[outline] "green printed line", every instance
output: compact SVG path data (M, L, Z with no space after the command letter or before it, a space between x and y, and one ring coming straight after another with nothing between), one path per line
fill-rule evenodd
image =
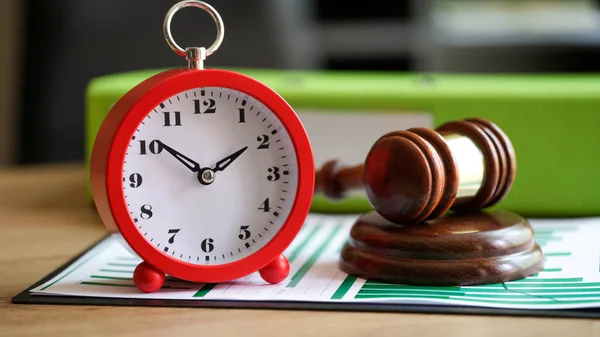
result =
M600 287L595 287L591 288L585 287L587 288L570 288L566 289L562 288L543 288L539 289L531 288L524 288L526 289L520 288L518 291L524 293L533 294L556 293L568 294L575 293L591 293L588 295L596 295L596 294L600 295ZM471 292L470 290L466 292ZM511 290L516 291L518 290Z
M108 283L95 282L91 282L83 281L85 282L81 282L81 284L88 285L102 286L117 287L135 287L135 285L133 284L126 284Z
M584 278L578 277L580 278L542 278L528 279L524 279L508 282L505 283L507 284L512 284L516 282L521 283L550 283L571 282L582 282Z
M291 280L286 287L289 288L295 287L306 274L314 264L316 261L325 250L331 242L332 240L342 228L342 225L337 225L335 229L329 235L321 244L318 248L313 254L302 266L293 276Z
M392 299L390 298L398 299L405 298L410 299L414 298L421 299L426 299L431 298L436 299L455 300L459 300L463 302L479 302L503 304L553 304L557 305L564 304L574 304L593 303L600 302L600 300L585 299L573 300L554 300L551 298L515 297L518 298L528 298L523 300L517 300L511 299L499 301L487 298L466 298L455 296L429 295L395 294L397 295L387 296L385 298ZM358 294L354 297L357 299L382 299L382 296Z
M141 262L139 258L135 257L129 257L119 256L115 259L119 260L128 261L136 261Z
M391 288L368 288L362 287L359 293L376 292L380 292L384 293L388 292L392 293L396 291L404 291L420 293L427 293L431 291L441 291L457 293L464 293L503 294L510 294L514 292L503 288L495 289L480 288L478 287L463 288L459 291L454 289L415 289L407 287ZM533 294L542 293L562 293L566 294L573 293L593 293L590 295L600 294L600 287L587 287L585 288L570 288L566 289L560 288L542 288L538 289L534 288L527 288L530 290L525 290L521 289L521 291Z
M95 252L95 253L91 255L86 259L81 261L68 272L53 282L44 287L40 289L41 291L45 290L63 279L72 273L77 270L83 265L93 258L95 257L103 251L99 249Z
M505 283L508 285L513 285L529 283L544 284L560 283L561 285L570 286L574 285L581 286L593 285L597 283L583 283L583 278L579 277L577 278L530 278L507 282ZM404 288L417 289L440 290L462 290L466 287L439 287L417 286L406 286L393 284L372 282L366 282L362 288L378 288L382 287L389 288ZM503 289L502 284L492 284L483 286L486 288L494 287L493 288ZM534 285L526 285L530 287ZM568 282L574 282L572 283L566 283Z
M362 289L369 288L401 288L412 289L435 290L461 290L461 287L455 286L406 286L387 283L383 283L373 282L367 281L362 287Z
M288 258L289 263L292 263L302 251L320 229L322 226L322 224L319 224L314 226L314 227L311 231L297 246L290 254Z
M548 256L571 256L571 252L555 252L551 253L546 253L543 255Z
M389 290L383 291L366 290L366 291L361 290L358 294L364 295L368 295L378 297L384 297L402 295L428 296L430 295L451 296L449 295L456 296L464 296L465 294L464 292L450 291L445 291L441 290L437 291L417 291L397 290L393 291ZM486 294L482 294L482 296L488 297L492 295Z
M447 289L416 289L407 287L389 288L365 288L364 286L360 289L359 293L387 293L402 292L421 293L426 294L436 292L442 292L456 294L462 294L467 290ZM502 288L502 291L495 289L481 289L484 290L489 290L487 291L479 291L479 289L475 289L479 292L492 293L497 292L502 293L507 291Z
M545 238L562 238L560 239L564 238L560 236L555 236L555 233L553 232L548 232L544 233L535 233L534 236L536 239Z
M351 275L347 275L347 276L342 283L338 288L334 294L332 295L331 299L342 299L353 285L357 278L357 277Z
M432 295L416 295L406 294L408 295L396 296L391 296L394 298L427 298L444 299L448 299L452 298L450 296ZM358 299L378 299L383 298L380 296L367 295L359 294L358 294L353 298Z
M542 272L561 272L562 270L562 268L545 268L547 269L543 269Z
M112 283L94 282L85 281L80 284L87 285L101 286L116 287L137 287L133 284ZM186 290L192 289L188 287L184 287L174 286L165 285L160 288L162 289L188 289Z
M509 289L517 288L521 289L522 288L534 289L541 288L576 288L595 287L600 286L600 282L592 282L570 283L540 283L538 284L530 282L532 283L505 283Z
M134 272L129 270L124 270L108 269L100 269L99 271L107 272L122 273L127 273L131 274Z
M595 299L600 301L600 293L595 293L597 294L562 294L542 295L536 295L536 297L548 298L552 299L571 298L577 298L590 299Z
M557 234L556 232L542 232L540 233L535 233L534 236L536 238L550 238L557 239L561 240L564 239L564 235Z
M437 288L436 287L426 288L400 287L365 287L363 286L360 290L360 292L389 292L400 291L421 292L425 293L439 291L449 292L456 293L461 293L473 290L477 292L492 293L497 292L501 293L507 291L503 288L495 289L486 289L472 288L468 289L462 288L445 288L441 287Z
M91 278L111 279L114 280L128 280L132 281L134 280L130 277L114 277L106 276L96 275L92 275Z
M550 234L560 232L576 232L578 229L575 227L565 227L561 228L543 229L540 229L534 230L534 234L536 235L543 234Z
M217 286L217 283L209 283L211 284L206 284L198 291L192 296L194 297L205 297L211 290Z
M371 290L388 291L399 290L422 291L445 291L468 292L478 292L487 293L502 292L506 291L501 285L493 284L481 286L463 287L443 287L411 286L405 286L390 284L375 284L367 282L362 286L360 291ZM594 291L600 289L600 282L559 283L547 282L541 282L537 284L533 282L523 283L512 283L510 282L505 284L509 288L528 289L544 291L554 291L573 292Z
M600 300L567 300L555 301L551 299L547 298L539 298L536 300L532 298L531 300L516 301L512 300L506 301L498 301L482 299L466 299L458 297L458 298L450 298L452 299L470 302L498 303L505 304L546 304L544 305L551 304L557 305L572 304L599 303L600 303Z
M121 263L111 262L109 262L108 265L113 266L130 267L137 267L138 264Z
M537 297L553 299L568 298L600 299L600 293L594 294L565 294L533 295L529 293L519 293L506 291L503 293L490 294L488 293L466 292L459 293L450 291L413 292L407 291L383 292L375 292L371 291L365 292L360 291L359 294L363 295L367 295L380 298L395 297L407 295L424 296L436 295L443 296L454 296L474 298L480 298L497 299L501 300L506 299L517 299L522 298Z

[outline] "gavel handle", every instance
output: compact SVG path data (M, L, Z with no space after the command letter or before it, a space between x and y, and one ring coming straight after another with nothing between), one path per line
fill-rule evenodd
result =
M362 180L363 168L363 164L359 164L354 166L348 166L340 164L337 160L330 160L323 165L316 173L315 189L314 194L321 193L331 199L341 199L345 197L346 193L352 190L363 189L364 185Z

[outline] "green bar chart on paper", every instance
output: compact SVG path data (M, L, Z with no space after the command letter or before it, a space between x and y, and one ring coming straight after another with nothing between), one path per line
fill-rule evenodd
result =
M274 285L266 284L257 273L234 281L215 284L199 284L168 278L161 290L150 294L140 293L133 284L132 277L134 269L141 261L122 245L116 237L109 237L94 247L54 278L32 290L33 295L54 295L123 298L174 299L264 301L346 302L384 303L477 306L509 308L536 309L600 307L600 218L574 219L529 219L535 231L536 240L545 253L545 268L538 274L525 279L506 283L464 287L429 287L411 286L369 281L346 274L338 268L339 254L357 215L331 215L311 214L297 237L286 251L291 268L288 278L279 284Z

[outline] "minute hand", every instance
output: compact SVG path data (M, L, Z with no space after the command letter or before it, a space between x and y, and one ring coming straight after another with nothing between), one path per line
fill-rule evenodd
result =
M162 142L160 142L161 147L168 152L184 165L193 172L199 172L201 168L199 164L188 157L168 146Z
M248 148L247 146L230 155L217 162L213 171L222 171L227 167L238 157Z

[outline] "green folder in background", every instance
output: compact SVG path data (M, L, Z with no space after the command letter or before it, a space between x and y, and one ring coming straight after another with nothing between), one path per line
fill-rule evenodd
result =
M600 74L492 75L478 75L353 72L269 70L261 69L233 69L265 83L285 98L299 114L308 131L318 166L328 159L338 158L348 164L359 164L376 138L387 131L404 129L415 126L435 127L445 122L470 117L486 118L500 126L512 140L517 156L517 176L511 192L496 208L508 209L529 216L587 216L600 214L600 176L597 172L600 164ZM86 107L86 159L88 163L95 135L104 117L114 103L133 86L161 70L156 69L109 75L93 79L87 88ZM362 212L372 209L363 193L355 193L342 201L331 201L319 195L314 198L312 210L318 212Z

